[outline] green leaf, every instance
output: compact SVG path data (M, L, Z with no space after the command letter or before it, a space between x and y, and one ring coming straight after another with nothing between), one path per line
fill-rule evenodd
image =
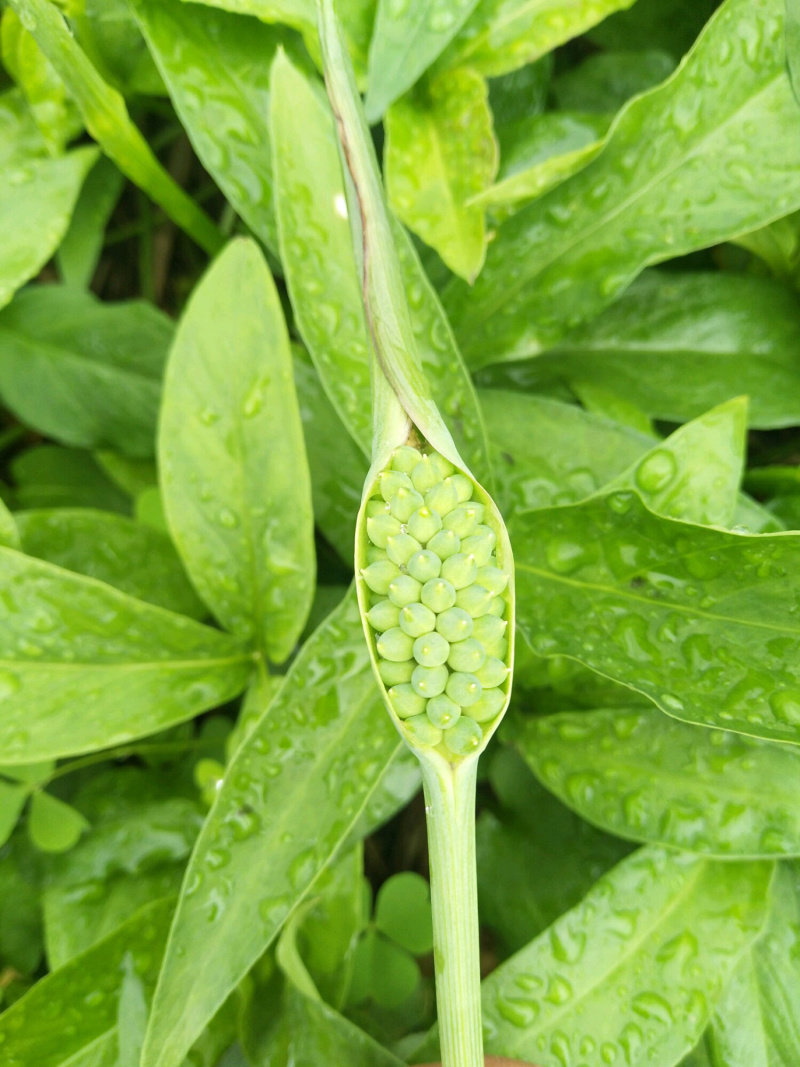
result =
M544 1067L580 1061L596 1049L603 1058L637 1065L649 1062L674 1063L697 1043L709 1015L737 961L760 933L767 916L771 864L719 864L655 848L639 850L599 881L580 905L557 921L549 930L498 968L483 984L484 1025L490 1053L536 1060Z
M297 1067L316 1067L323 1064L345 1064L349 1067L402 1067L402 1062L374 1039L320 1000L311 999L291 988L286 997L286 1018L289 1035L289 1048L290 1062Z
M21 831L14 834L2 851L0 866L0 959L4 966L10 966L23 975L30 975L37 971L42 955L41 906L42 855L34 850L25 834Z
M795 618L800 590L800 540L789 534L747 536L660 518L647 511L635 493L618 492L559 509L518 513L511 521L511 535L515 550L520 629L537 655L563 654L652 699L664 712L682 720L770 739L800 743L800 655Z
M515 744L542 783L571 808L596 826L631 840L653 842L722 857L774 857L800 855L800 821L796 814L800 753L795 747L754 740L735 734L687 726L650 709L619 708L513 720Z
M637 281L617 302L592 323L573 332L553 350L538 357L491 373L495 385L511 378L518 387L533 391L549 390L558 383L587 382L624 396L652 417L674 422L685 422L734 397L745 394L750 400L749 422L753 428L768 429L800 424L800 373L795 355L800 345L800 326L794 293L767 279L727 273L681 273L650 271Z
M76 809L50 794L37 789L32 796L27 828L32 842L40 851L54 853L65 852L72 848L89 827L89 823Z
M98 749L144 736L190 718L235 696L245 686L252 660L237 640L195 622L139 601L97 581L74 574L8 549L0 549L0 573L7 600L0 636L0 691L4 711L0 723L0 750L6 763L24 763Z
M0 267L0 307L4 307L23 284L37 274L54 253L66 231L84 179L97 158L96 150L89 147L80 148L61 156L50 158L19 91L0 94L0 160L3 166L4 179L0 196L0 231L4 235Z
M13 831L30 793L30 788L25 783L11 783L0 778L0 847L5 844Z
M393 876L384 883L378 894L376 903L375 922L377 929L415 955L423 955L433 950L433 934L429 883L415 872L404 872Z
M0 546L5 547L18 549L20 545L20 537L17 523L14 516L9 510L4 502L0 499Z
M142 1067L177 1067L197 1034L280 931L284 923L314 890L320 874L346 842L402 744L388 721L371 668L353 592L303 647L267 713L236 752L190 863L154 1005Z
M796 98L800 103L800 6L796 0L786 0L786 52L789 72L793 89Z
M292 378L291 353L280 301L268 269L255 243L242 238L231 242L196 287L180 324L167 366L159 434L161 484L168 523L195 587L225 628L253 640L277 663L285 661L303 629L313 595L315 566L311 488L298 406Z
M572 38L580 35L614 11L630 6L633 0L554 0L480 0L464 27L441 58L440 65L452 67L468 64L487 76L496 77L524 66Z
M298 59L301 51L292 32L198 4L187 4L177 0L132 0L135 13L183 125L198 155L235 209L262 242L276 254L278 249L270 145L270 73L272 61L281 46Z
M677 66L673 57L660 51L610 52L591 55L578 66L566 71L554 80L552 90L559 107L569 110L605 113L615 113L631 98L647 91L667 79Z
M731 526L736 513L745 457L748 402L746 397L739 397L686 424L646 454L643 458L604 487L605 492L620 489L636 489L650 510L663 516L706 525Z
M101 157L90 171L76 203L69 226L56 254L56 259L60 275L65 284L83 288L89 287L103 249L106 227L122 192L124 184L124 176L108 157Z
M85 509L56 508L58 509L20 512L16 516L22 539L22 549L26 554L105 583L142 600L192 618L203 619L207 611L189 582L180 559L168 537L149 527L112 513Z
M616 118L603 151L589 166L519 213L499 231L488 252L485 268L472 289L457 280L447 288L445 303L465 355L472 366L533 355L560 339L569 328L589 319L622 292L645 266L707 247L785 215L800 205L800 192L791 177L800 161L800 110L792 96L782 56L782 0L726 0L680 68L665 84L632 101ZM752 51L735 50L730 42L744 37L753 43ZM700 98L698 84L707 86Z
M746 249L765 263L776 278L797 290L800 284L800 212L795 212L749 233L738 235L732 239L733 243Z
M11 461L10 467L15 485L14 498L16 506L23 508L80 507L95 508L124 513L130 513L130 501L107 476L89 452L50 445L39 445L22 452Z
M450 269L471 283L478 274L484 261L487 239L482 207L468 206L469 200L490 185L497 169L498 157L485 79L475 72L465 68L423 81L415 90L393 104L385 116L386 143L384 164L389 202L394 214L438 253Z
M4 402L21 420L42 433L77 447L111 447L131 456L152 456L164 363L173 332L172 324L163 314L142 300L103 305L91 294L68 286L37 285L20 294L9 307L0 312L0 342L5 356L0 364L0 393Z
M366 117L371 124L377 122L389 106L415 84L420 77L453 39L480 0L408 0L404 4L389 0L378 0L377 10L369 53L368 89L365 104Z
M409 952L398 944L383 937L374 929L370 928L358 944L354 966L354 976L350 1002L358 1003L367 999L384 1008L396 1008L411 997L421 982L420 968Z
M638 0L633 6L615 13L592 29L588 35L590 40L604 48L617 50L640 51L650 48L658 48L668 51L677 59L682 58L718 6L718 0Z
M314 0L200 0L200 2L235 13L254 16L268 23L275 22L285 23L311 36L315 36L316 26L316 12Z
M215 225L205 213L181 188L161 165L144 138L130 118L122 95L105 82L72 35L61 13L47 0L11 0L12 6L62 80L79 109L89 132L125 175L138 185L181 227L207 252L213 253L221 246L221 236Z
M127 0L81 0L80 4L70 9L69 22L79 43L103 78L127 97L166 95L165 88L137 25Z
M138 912L112 935L41 980L20 1000L0 1016L0 1039L9 1067L19 1067L35 1063L37 1067L60 1067L65 1064L79 1064L83 1067L99 1063L88 1058L93 1046L116 1041L118 1003L124 979L124 960L130 959L135 973L148 989L152 988L158 973L162 949L175 901L169 899L155 902ZM115 1063L115 1058L100 1060L104 1064Z

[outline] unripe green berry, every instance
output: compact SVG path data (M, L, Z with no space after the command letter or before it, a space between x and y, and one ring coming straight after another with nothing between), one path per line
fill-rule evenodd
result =
M378 666L378 670L384 685L388 687L404 683L410 682L414 670L416 665L414 659L410 659L399 662L396 662L384 659L379 660Z
M431 550L421 550L410 557L407 563L408 572L417 580L424 583L440 575L442 567L441 559Z
M473 636L485 646L489 647L494 645L504 637L507 626L507 622L491 614L487 614L475 620L474 625Z
M499 596L494 596L489 608L489 614L498 617L503 617L506 609L506 602L503 597L498 595Z
M485 567L491 558L496 544L496 536L491 528L485 525L478 525L474 533L463 540L462 551L474 556L479 567Z
M463 503L472 499L473 485L469 478L460 473L456 473L445 479L447 483L452 484L456 491L459 502Z
M508 576L504 571L497 567L490 564L485 566L480 566L477 581L486 588L493 594L498 595L506 589L509 580Z
M450 512L459 505L458 499L455 487L445 482L440 482L433 486L425 495L425 505L430 508L442 517L446 516Z
M379 515L367 518L366 528L369 539L376 546L385 549L388 536L396 536L400 534L400 522L388 513L384 511Z
M492 688L483 693L480 699L470 706L464 709L464 714L480 723L485 723L495 719L500 712L505 702L506 697L502 690L496 688Z
M412 490L413 486L411 480L408 475L398 471L383 471L378 477L378 489L385 502L391 501L392 499L401 488Z
M420 583L407 574L400 574L397 578L393 579L388 586L388 595L390 600L400 608L412 603L419 602L422 588Z
M454 473L455 469L454 465L442 455L438 452L433 451L429 455L430 462L434 465L441 480L446 478Z
M372 545L368 545L365 554L365 560L368 565L374 563L388 560L388 556L385 550Z
M435 747L442 740L442 731L435 727L426 714L422 714L405 720L404 727L413 744L419 747Z
M416 638L433 631L436 625L436 615L427 607L421 603L411 603L399 610L399 625L402 630L411 637Z
M436 613L444 612L455 604L457 593L451 583L440 577L436 579L429 580L422 588L421 599L422 603Z
M466 756L478 749L483 739L483 731L477 722L470 718L464 718L462 715L451 729L447 730L443 735L447 748L455 755Z
M449 673L446 666L442 665L431 667L418 665L412 673L411 684L415 691L421 696L428 698L437 696L443 693L448 682Z
M387 540L386 550L389 559L399 566L405 566L412 555L420 551L422 546L415 538L406 533L401 532L396 535L391 535Z
M450 644L439 634L434 631L419 637L414 641L413 650L413 656L420 665L427 667L437 667L447 662L450 654Z
M474 638L469 638L451 645L447 663L453 671L473 674L485 663L486 655L482 644Z
M441 730L447 730L453 727L461 715L461 708L444 693L427 701L426 713L433 724Z
M393 627L381 635L377 641L377 652L383 659L398 663L412 658L413 648L413 640L398 627Z
M473 628L473 621L471 616L461 609L453 607L441 613L436 619L435 628L449 643L463 641L471 636Z
M388 691L392 707L398 717L405 720L411 716L424 714L426 707L426 700L417 693L409 683L404 683L394 686Z
M443 561L459 552L461 544L460 539L453 531L442 529L429 540L427 548L433 552Z
M484 690L501 685L505 681L509 669L503 661L495 657L489 656L488 655L482 667L475 672L476 676L479 680Z
M412 514L424 504L423 497L413 489L401 488L392 498L390 504L391 514L401 523L406 523Z
M446 559L442 565L441 576L452 584L455 589L459 590L471 585L475 582L478 568L473 558L463 553L458 553Z
M482 694L481 683L473 673L456 672L449 675L446 685L446 694L463 708L467 707L477 702Z
M423 455L420 461L410 474L411 480L415 489L420 493L424 494L434 486L442 481L442 478L438 471L436 466L432 461L429 455Z
M399 568L388 560L372 563L362 570L363 579L372 591L382 596L387 595L391 581L400 575Z
M393 470L402 472L410 475L411 472L421 459L421 453L415 448L411 446L405 445L395 449L392 455L391 466Z
M379 632L383 632L399 625L399 621L400 609L388 599L383 599L375 603L367 614L367 619L372 627Z
M423 544L427 543L442 527L442 520L435 512L423 505L410 516L407 527L410 534Z
M367 519L389 514L389 504L379 497L375 497L368 500L366 505L365 512Z
M491 593L480 585L474 584L458 591L456 598L456 604L471 615L475 619L489 612L493 598Z
M480 505L470 503L456 508L444 517L443 524L444 528L453 530L462 540L474 534L479 524L482 509Z

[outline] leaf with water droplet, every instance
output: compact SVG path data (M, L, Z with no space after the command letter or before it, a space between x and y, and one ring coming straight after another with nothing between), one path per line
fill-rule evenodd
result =
M598 827L632 840L663 844L720 857L769 858L800 855L800 784L800 749L679 723L651 709L614 708L531 718L518 716L512 720L515 744L542 783L570 807Z
M196 589L225 627L253 642L279 664L289 656L305 623L313 594L315 561L311 488L298 405L292 377L291 353L281 306L271 275L255 243L241 238L231 243L198 285L180 324L168 363L160 424L159 447L162 492L169 525ZM204 415L213 410L213 421Z

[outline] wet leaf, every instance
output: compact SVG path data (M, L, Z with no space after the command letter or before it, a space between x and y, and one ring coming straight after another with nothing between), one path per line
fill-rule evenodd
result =
M788 66L795 98L800 102L800 6L796 0L786 0L786 50Z
M235 696L245 686L252 660L238 641L189 619L139 601L93 579L80 576L8 549L0 549L0 573L7 598L0 635L0 695L3 711L0 723L0 750L6 763L24 763L98 749L144 736L190 718Z
M579 111L606 113L616 112L631 98L647 91L667 79L674 71L676 64L673 57L661 51L637 51L633 52L605 52L592 55L554 80L553 92L559 107Z
M720 857L768 858L800 854L800 825L796 792L800 755L795 747L756 740L721 731L703 729L674 721L652 709L615 708L512 720L515 744L540 780L567 805L596 826L632 840L663 844Z
M255 243L241 239L230 243L197 286L181 321L167 366L160 422L159 453L164 504L169 526L195 587L224 626L255 643L279 664L289 656L304 626L313 595L315 566L311 487L296 396L292 378L291 351L280 302L271 275Z
M303 647L267 713L237 751L190 862L152 1014L142 1067L177 1067L198 1033L275 937L298 906L313 892L321 872L347 841L402 743L388 721L371 669L353 591Z
M473 367L533 355L554 344L572 327L592 317L623 291L645 266L718 243L790 212L800 205L798 191L791 179L796 162L787 146L800 144L800 112L791 92L782 55L782 0L728 0L707 27L684 64L668 82L631 102L617 117L603 150L589 166L525 209L502 227L488 252L486 265L473 289L454 281L447 289L445 303L466 358ZM748 48L734 48L733 40L748 40Z
M622 491L563 508L517 514L510 526L515 549L520 629L538 655L566 655L650 698L665 712L682 720L770 739L800 743L800 665L795 620L800 592L800 543L791 533L748 536L658 518L647 511L636 494Z
M34 509L60 507L77 507L94 508L121 513L130 513L130 502L124 493L109 478L90 452L51 445L38 445L24 451L14 457L9 465L14 485L14 504L22 509Z
M297 1067L317 1067L321 1064L346 1064L350 1067L401 1067L402 1061L371 1037L322 1001L308 998L296 990L290 990L287 995L286 1010L289 1038L290 1062Z

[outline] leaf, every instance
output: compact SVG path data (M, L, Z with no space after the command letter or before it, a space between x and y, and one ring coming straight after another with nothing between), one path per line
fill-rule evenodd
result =
M617 112L630 98L646 92L667 79L676 68L675 58L661 51L645 50L630 52L608 52L591 55L576 67L569 69L554 80L552 90L559 107L568 110L605 113Z
M33 849L24 833L18 831L3 848L0 866L0 959L4 966L11 967L22 975L31 975L38 970L42 954L41 907L42 856Z
M29 787L24 783L12 783L0 778L0 847L5 844L13 831L30 793Z
M79 8L70 12L70 25L80 45L105 80L127 97L152 96L166 96L165 88L126 0L82 0Z
M410 998L420 986L421 972L419 966L410 953L394 941L383 937L371 926L358 944L354 969L354 978L350 996L351 1004L368 1000L373 1004L385 1009L397 1008Z
M190 862L152 1012L142 1067L177 1067L197 1034L276 936L285 922L314 890L319 875L343 847L402 744L388 721L371 669L353 591L303 647L267 713L236 752Z
M149 527L109 512L78 509L58 508L50 510L19 512L16 517L21 531L22 549L26 554L105 583L141 600L196 619L204 619L206 611L189 582L182 564L169 538Z
M190 718L235 696L245 686L252 660L237 640L195 622L139 601L90 578L82 577L8 549L0 549L0 574L6 597L0 640L0 690L3 712L0 722L0 748L5 763L23 763L95 750L144 736Z
M650 698L666 713L682 720L764 738L798 743L800 716L800 665L795 621L800 573L800 542L791 534L746 536L659 518L648 512L635 494L625 492L599 496L575 506L516 514L510 526L515 549L520 628L536 654L568 656Z
M741 397L727 403L686 424L646 454L643 458L604 487L605 492L620 489L636 489L649 510L664 516L707 525L730 526L734 520L745 458L748 400Z
M472 282L483 264L487 241L483 210L466 203L492 182L497 168L498 158L485 79L466 68L425 80L414 91L394 103L385 116L386 142L384 162L389 203L395 215L438 252L451 271Z
M746 249L765 263L776 278L797 290L800 279L800 213L795 212L749 233L738 235L732 239L733 243Z
M382 886L378 893L376 903L375 922L376 928L392 940L416 956L423 955L432 951L433 943L430 885L424 878L413 872L404 872L392 876Z
M441 58L440 66L454 67L466 64L493 78L524 66L572 38L580 35L614 11L630 6L633 0L580 0L576 3L563 0L481 0L461 31Z
M124 513L130 511L130 501L105 474L89 452L50 445L39 445L22 452L11 461L10 468L15 484L14 497L16 506L23 508L44 508L68 506L95 508Z
M4 236L0 267L0 308L8 304L15 292L41 269L54 253L65 233L83 181L97 158L96 150L85 146L58 157L47 157L44 142L36 129L19 92L13 91L0 94L0 160L3 166L4 179L0 193L0 231Z
M768 429L800 424L800 375L795 354L800 344L800 329L794 293L767 279L727 273L688 273L649 271L633 285L617 302L590 324L575 331L550 352L507 368L497 368L496 385L509 375L522 388L533 391L549 390L557 383L588 382L624 396L654 418L675 422L685 422L736 396L746 394L750 400L749 422L753 428Z
M296 1067L317 1067L321 1064L345 1064L349 1067L401 1067L402 1061L367 1034L322 1001L309 998L291 988L286 997L286 1008L290 1062Z
M0 499L0 546L5 547L18 549L20 544L20 538L17 523L14 516L9 510L5 503Z
M795 794L800 754L794 747L755 740L735 734L687 726L649 709L617 708L512 719L515 744L542 783L567 805L593 824L628 839L662 844L719 857L770 858L800 854L800 823L795 816L798 806Z
M588 35L590 40L604 48L618 50L639 51L649 48L658 48L670 52L676 59L680 59L694 42L704 25L713 14L718 5L717 0L638 0L632 7L618 11L592 29Z
M0 391L4 402L22 421L64 443L81 447L111 447L131 456L152 456L164 363L173 332L169 319L143 300L102 305L92 294L66 286L37 285L20 294L11 306L0 312L0 341L5 356L0 364Z
M119 169L106 157L101 157L90 171L76 203L69 226L56 254L56 259L61 278L65 284L83 288L89 287L103 249L106 227L123 190L124 177Z
M299 413L292 377L291 353L280 301L268 269L255 243L241 238L230 243L197 286L180 323L167 367L159 434L161 484L168 523L196 589L225 627L258 644L274 662L282 663L291 652L303 628L313 596L315 565L311 489Z
M559 340L567 330L592 317L623 291L645 266L715 244L766 223L800 206L800 193L790 179L796 162L788 146L800 145L800 113L789 86L780 49L782 0L726 0L681 67L665 84L630 102L616 118L603 150L589 166L516 215L513 222L501 227L488 252L485 268L472 289L455 280L445 292L445 303L462 349L472 367L535 354ZM733 49L732 40L748 39L748 50Z
M588 1042L609 1060L612 1056L635 1067L651 1062L674 1063L694 1046L738 959L760 933L767 916L772 865L716 863L649 847L633 854L597 883L581 904L500 967L483 984L484 1023L488 1050L493 1054L534 1059L544 1067L554 1067L587 1056Z
M800 103L800 6L796 0L786 0L786 51L788 68L795 97Z
M0 1039L9 1067L34 1064L38 1067L57 1067L69 1063L88 1067L92 1060L86 1059L93 1045L115 1040L119 999L125 973L123 965L126 958L130 959L135 973L147 988L152 988L158 972L163 944L174 905L173 899L159 900L139 911L112 935L41 980L24 996L0 1016ZM101 1061L105 1064L116 1062L114 1058Z
M33 792L28 822L28 832L32 842L40 851L54 853L65 852L72 848L89 827L89 823L76 809L50 794L39 790Z
M143 189L155 202L207 252L214 253L221 246L221 235L209 217L182 189L161 165L144 138L130 118L122 95L105 82L71 34L61 13L47 0L11 0L11 5L56 71L80 111L88 131L124 174Z
M412 87L459 31L480 0L408 0L403 4L387 0L378 0L377 10L369 53L368 86L365 107L367 120L372 124L378 121L390 105Z
M280 46L296 57L300 55L296 39L289 31L198 4L187 4L177 0L133 0L133 8L183 125L201 161L245 222L268 248L278 253L272 168L270 157L270 66Z

